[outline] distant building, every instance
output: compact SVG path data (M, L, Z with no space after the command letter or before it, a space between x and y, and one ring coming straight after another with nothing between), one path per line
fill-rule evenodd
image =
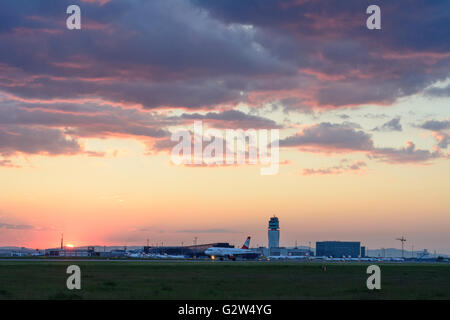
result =
M269 253L269 248L261 247L257 247L259 248L252 248L251 250L260 254L267 257L270 256L313 256L313 252L307 248L289 248L283 247L271 248Z
M89 257L98 256L100 255L96 252L94 247L88 247L87 249L81 248L75 249L77 248L71 248L65 247L62 249L58 248L50 249L46 249L44 254L46 255L44 256L57 257Z
M366 257L366 247L365 246L361 246L361 254L360 252L361 256L362 257Z
M271 218L270 218L268 226L268 247L270 251L273 248L279 248L279 240L280 236L279 223L279 219L275 216Z
M22 257L29 256L30 254L26 252L20 252L12 251L10 254L11 257Z
M313 255L312 251L308 248L309 249L303 248L287 248L286 251L286 255L289 256L313 256Z
M270 248L269 249L268 256L276 256L287 255L282 253L284 252L284 253L286 252L286 248L274 247Z
M323 256L340 258L345 256L346 257L359 257L361 254L361 249L360 242L333 241L325 241L321 242L316 242L316 256Z
M90 256L90 252L86 250L70 249L48 249L46 250L45 251L45 256L56 257L88 257Z

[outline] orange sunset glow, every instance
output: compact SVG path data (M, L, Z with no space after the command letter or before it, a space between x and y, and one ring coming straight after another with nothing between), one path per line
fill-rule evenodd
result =
M291 5L267 4L249 12L210 1L129 1L76 1L87 15L79 31L65 28L65 1L26 5L13 10L18 19L4 19L0 29L0 105L0 245L42 249L59 247L62 233L67 248L87 246L128 246L163 245L224 242L240 246L247 235L252 235L252 246L267 246L267 220L275 214L280 220L280 245L287 247L325 240L361 241L370 249L399 247L398 237L405 235L415 248L450 254L450 108L450 43L440 31L430 32L424 27L422 40L411 41L410 35L430 22L410 17L395 3L385 3L385 10L399 15L411 29L399 30L387 18L379 38L347 17L349 8L324 5L319 11L311 9L307 1L292 1ZM258 163L175 164L172 153L181 140L172 138L177 131L194 132L194 121L202 122L203 133L212 128L225 136L226 129L279 132L279 157L276 174L260 174L268 164ZM203 152L211 141L203 137ZM243 149L247 157L252 148ZM448 30L448 25L433 29Z

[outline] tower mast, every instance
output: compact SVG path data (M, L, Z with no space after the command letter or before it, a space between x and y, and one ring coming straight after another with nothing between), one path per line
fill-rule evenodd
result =
M404 258L404 242L406 242L406 238L405 240L404 236L400 237L402 238L398 238L395 240L401 241L402 247L402 258Z

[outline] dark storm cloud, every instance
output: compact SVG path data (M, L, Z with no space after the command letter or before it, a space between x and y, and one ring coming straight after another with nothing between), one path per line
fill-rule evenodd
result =
M386 15L382 22L382 27L390 31L380 35L381 39L389 44L398 48L413 48L420 49L425 46L440 50L450 50L450 43L441 40L448 38L448 11L450 4L445 0L425 1L413 0L406 3L383 0L372 1L368 0L349 1L333 0L298 0L290 1L268 0L262 2L258 0L236 1L219 0L215 1L203 0L190 0L207 9L215 16L227 23L249 24L269 29L294 32L298 34L321 37L323 36L322 31L334 26L333 30L328 30L328 34L337 38L342 37L344 32L350 36L362 38L370 33L365 24L367 16L366 9L369 5L377 4ZM359 23L360 19L365 23ZM346 24L344 18L348 19Z
M0 41L0 63L10 66L9 77L23 76L24 83L13 86L3 85L3 89L20 96L39 98L63 97L67 98L94 95L117 101L138 102L149 108L165 106L198 108L236 100L239 96L239 90L223 79L227 77L240 77L278 74L287 74L292 71L282 62L271 57L265 49L255 45L251 31L241 27L229 28L210 18L204 12L184 1L111 1L100 7L94 4L80 4L86 19L86 28L76 32L67 31L64 26L66 1L54 1L42 2L37 6L29 2L0 3L1 11L9 11L12 16L19 15L9 25Z
M241 101L257 104L264 102L289 101L290 108L333 107L371 103L390 104L398 98L419 92L432 83L449 76L450 56L449 32L450 18L450 3L446 1L411 1L406 4L392 1L376 1L382 9L382 31L369 31L365 26L365 10L372 1L283 1L267 0L233 1L169 0L139 1L77 1L55 0L42 1L9 0L0 2L0 89L21 97L42 99L96 97L127 104L141 104L144 108L181 107L193 109L212 108L222 104L234 104ZM69 4L79 4L82 9L82 31L70 31L65 28L65 10Z
M374 1L307 1L282 1L270 0L261 2L257 0L241 1L223 1L191 0L195 3L205 8L214 16L228 24L243 24L252 25L259 31L258 38L261 44L269 49L274 56L281 57L297 68L306 69L319 77L322 84L314 95L319 105L357 105L371 102L385 104L390 104L398 98L419 92L431 83L449 76L450 62L450 42L443 39L450 39L450 3L444 0L434 1L411 1L407 3L388 1L377 1L382 13L382 31L370 31L365 27L366 9Z

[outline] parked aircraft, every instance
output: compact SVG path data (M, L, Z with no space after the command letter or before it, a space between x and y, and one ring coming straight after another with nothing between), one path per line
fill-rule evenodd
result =
M222 261L225 257L231 260L236 260L236 257L239 256L251 255L254 256L258 255L258 254L251 250L249 250L250 242L250 235L246 240L242 248L232 248L216 247L212 247L205 250L205 254L209 256L214 260L214 259L218 258Z

